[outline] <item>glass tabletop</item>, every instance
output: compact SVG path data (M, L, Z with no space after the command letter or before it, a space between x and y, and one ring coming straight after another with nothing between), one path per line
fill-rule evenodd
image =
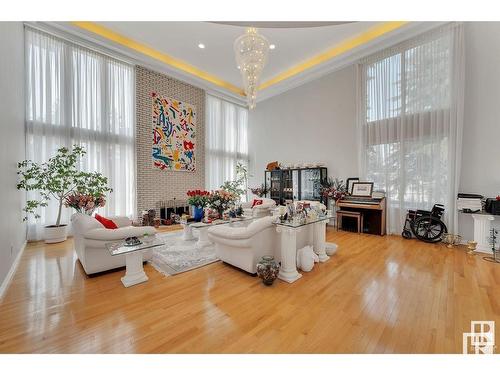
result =
M211 226L241 222L250 221L254 219L253 217L247 216L240 216L242 217L232 218L228 220L222 220L218 219L211 222L211 223L198 222L186 223L193 228L200 228L204 227Z
M318 216L317 218L313 219L307 219L304 221L288 221L282 222L277 219L278 220L273 223L279 226L284 226L289 227L296 228L324 221L328 221L332 219L334 217L331 215L326 215L322 216Z
M125 244L125 240L104 244L112 256L124 254L133 252L138 251L146 250L148 249L165 245L165 242L157 238L146 240L142 237L138 239L142 242L136 245L130 246Z

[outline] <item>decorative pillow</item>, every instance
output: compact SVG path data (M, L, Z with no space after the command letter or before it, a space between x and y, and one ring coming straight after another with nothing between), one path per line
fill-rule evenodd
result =
M101 216L99 214L95 214L95 219L99 221L102 225L103 224L106 229L118 229L118 226L111 220Z
M263 200L261 199L254 199L252 204L252 208L258 205L262 205L263 204Z

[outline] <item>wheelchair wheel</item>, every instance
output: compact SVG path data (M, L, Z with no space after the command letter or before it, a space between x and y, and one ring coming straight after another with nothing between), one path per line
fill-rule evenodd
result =
M433 243L438 242L442 240L442 235L447 232L446 225L440 220L434 217L427 217L421 217L415 220L414 225L413 223L415 236L422 241L427 242Z
M412 238L412 234L410 230L406 229L405 228L402 232L402 237L406 239L410 239Z

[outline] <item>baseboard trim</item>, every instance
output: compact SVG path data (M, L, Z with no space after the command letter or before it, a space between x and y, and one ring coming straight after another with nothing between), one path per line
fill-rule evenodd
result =
M3 298L5 293L8 288L13 277L16 271L20 261L22 254L23 254L27 244L27 241L24 241L24 242L10 269L0 287L0 300L1 302Z

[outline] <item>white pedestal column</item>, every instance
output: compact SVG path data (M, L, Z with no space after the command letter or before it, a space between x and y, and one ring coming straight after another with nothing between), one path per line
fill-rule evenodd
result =
M182 224L183 228L182 240L187 241L192 240L196 239L195 238L193 234L191 226L186 223L187 224Z
M489 242L491 223L494 219L494 216L485 214L471 214L474 222L474 239L477 243L476 251L488 253L492 253L491 249L491 245Z
M296 257L297 259L297 253L296 234L302 228L295 228L280 226L276 227L277 232L281 234L281 265L279 273L278 278L291 284L303 276L297 271Z
M211 226L207 226L205 227L198 227L199 235L196 245L198 248L202 248L210 245L211 243L209 240L208 235L208 231L210 227Z
M330 257L326 253L326 246L325 242L326 234L326 221L321 221L313 224L314 226L314 230L313 245L314 251L318 256L320 262L326 262Z
M148 278L144 271L143 266L143 259L141 251L134 251L136 252L126 253L126 272L125 276L120 279L125 287L129 287L146 281L149 279Z

